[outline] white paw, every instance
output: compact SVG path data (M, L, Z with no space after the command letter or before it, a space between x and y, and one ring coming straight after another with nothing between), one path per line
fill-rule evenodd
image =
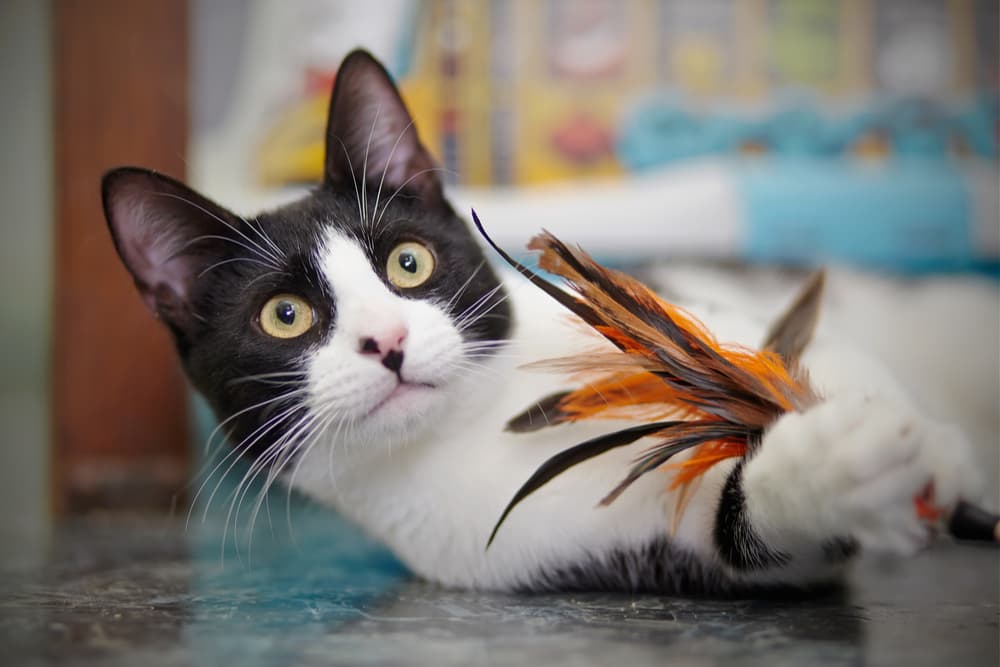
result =
M882 399L854 397L829 400L804 413L784 416L765 436L760 452L745 468L745 492L750 513L772 540L824 540L835 537L853 537L868 549L908 554L925 545L932 535L932 522L918 515L916 499L928 493L932 505L948 514L959 499L977 500L982 493L982 480L965 437L955 428L934 423L910 409Z

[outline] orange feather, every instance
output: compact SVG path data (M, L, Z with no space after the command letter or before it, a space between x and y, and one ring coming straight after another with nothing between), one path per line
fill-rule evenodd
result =
M572 372L586 380L577 389L546 397L507 425L512 431L532 430L553 424L596 418L650 420L646 427L633 427L582 443L546 461L517 493L501 517L496 529L517 503L568 468L612 448L630 444L641 437L656 438L657 442L642 453L620 484L600 502L609 505L639 477L662 466L675 470L671 488L680 490L682 499L689 497L689 487L721 460L747 456L758 444L765 429L786 412L806 409L819 399L797 361L799 348L807 343L811 330L772 333L772 337L791 349L782 354L772 349L755 350L718 342L702 322L676 305L666 302L640 282L623 273L601 266L581 249L569 247L546 231L532 239L528 247L539 252L538 267L565 280L570 292L558 289L505 253L489 239L473 211L474 220L488 242L510 264L618 348L619 353L588 355L553 360L543 365ZM815 323L815 313L807 308L803 317L784 317L784 321ZM687 451L691 456L680 462L671 462L672 456ZM809 289L818 294L822 276Z

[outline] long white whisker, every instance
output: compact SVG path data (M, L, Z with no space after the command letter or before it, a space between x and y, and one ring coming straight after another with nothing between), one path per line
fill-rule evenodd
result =
M335 137L340 145L347 161L352 180L354 187L359 216L363 221L364 215L361 202L361 192L358 183L358 179L353 166L349 151L344 143L339 137Z
M477 307L478 312L468 313L463 317L461 321L456 323L456 327L460 332L464 333L483 320L488 319L507 319L506 315L494 312L494 309L501 305L507 300L508 296L503 294L500 298L493 302L484 303Z
M389 205L406 187L412 181L424 174L432 172L438 172L447 173L447 170L439 167L431 167L419 171L410 176L405 182L396 188L396 189L383 206L382 212L375 221L374 226L377 227L382 217L385 213Z
M271 271L264 273L256 277L249 282L241 288L245 292L249 290L255 283L271 276L278 275L290 275L288 272L275 269Z
M230 506L225 519L222 541L222 552L221 556L224 563L225 548L230 523L233 519L233 512L237 505L237 500L241 502L250 484L256 476L257 472L265 466L280 450L283 442L287 436L287 433L270 445L256 458L231 495ZM237 556L242 561L238 541L238 526L234 525L234 540ZM303 406L295 406L292 411L299 410ZM211 503L211 496L208 502Z
M494 302L490 300L502 291L502 285L498 285L484 294L456 318L455 326L460 332L468 329L502 303L510 296L504 292L501 297Z
M501 290L499 285L479 297L470 305L463 310L456 318L455 322L455 326L461 331L463 327L463 323L475 315L477 311L483 307L494 296Z
M227 227L240 236L257 249L263 255L274 261L276 264L280 264L280 259L272 254L258 243L245 234L240 230L216 214L208 210L200 205L181 196L165 192L155 192L154 195L163 196L181 201L201 211Z
M229 451L209 470L218 454L212 454L193 479L204 477L195 494L190 505L185 524L186 528L198 501L204 489L218 469L231 457L235 457L233 461L238 460L241 449L248 438L252 437L261 429L267 427L272 420L268 420L245 438L243 442L235 446L229 447ZM234 419L252 410L271 405L275 405L303 391L296 390L291 392L274 397L250 406L241 410L219 423L206 440L205 451L209 451L213 439L226 425ZM204 522L210 503L206 505L202 520ZM225 477L225 473L217 484L218 486ZM224 451L220 446L220 451Z
M319 440L318 439L307 447L298 458L298 460L293 469L287 484L286 511L289 511L291 491L294 487L297 474L303 463L309 453ZM329 439L331 454L339 437L340 432L345 426L345 421L340 421L333 438ZM323 427L324 432L328 428L330 422L338 417L337 413L333 410L329 408L326 420Z
M362 216L362 224L371 223L367 218L368 209L367 194L367 190L368 172L367 167L370 149L375 130L381 110L381 105L378 105L375 110L371 126L364 153L362 175L362 196L364 212Z
M204 240L219 240L231 243L255 255L261 259L262 263L276 271L280 271L281 269L270 256L262 253L254 247L231 237L215 234L207 234L193 238L186 242L164 261L168 262L179 256L185 252L192 246Z
M279 247L267 233L263 229L261 222L258 219L255 227L252 221L246 218L239 216L243 222L260 236L262 240L282 258L286 257L285 251Z
M304 392L305 388L298 388L296 389L264 400L242 409L234 413L219 423L211 433L204 447L205 452L210 447L212 440L227 424L238 417L251 411L274 403L294 397Z
M283 445L275 463L270 468L259 497L254 506L249 524L249 535L248 552L252 552L252 544L255 524L262 505L266 502L271 488L289 462L302 447L302 443L312 441L322 429L324 421L317 416L313 416L307 426L303 427L295 437L289 440ZM236 515L238 522L239 509Z
M250 262L266 266L270 268L274 268L272 265L264 261L253 258L238 257L220 261L215 263L198 273L197 278L201 278L215 268L234 262Z
M301 371L280 371L249 375L236 378L227 382L225 386L229 387L250 382L259 382L266 384L280 386L293 386L305 384L306 380L305 374Z
M445 304L443 310L450 311L454 306L457 301L472 282L480 271L486 265L486 260L483 259L469 277L452 296Z
M241 454L241 450L248 450L280 423L290 416L296 411L301 409L302 405L294 405L280 414L273 416L256 429L232 450L211 472L205 483L207 483L211 477L224 462L235 454ZM202 518L203 522L207 519L207 515L215 496L219 490L223 481L239 460L239 456L237 455L222 474L206 502Z
M448 362L447 368L461 371L465 374L480 377L490 376L491 377L502 377L503 373L499 369L491 368L487 366L478 364L465 364L457 362Z
M393 156L401 140L407 131L413 127L414 121L411 119L409 123L399 132L384 164L375 199L373 211L373 216L377 216L378 220L381 220L378 210L378 206L385 178L389 167L392 163ZM376 232L373 224L372 231L373 237Z
M318 425L310 443L304 447L297 447L296 450L303 450L299 455L299 461L296 465L296 469L300 465L302 460L307 457L309 453L323 437L330 425L338 416L335 410L329 409L323 414L327 415L323 422ZM292 478L286 485L286 521L289 534L292 540L293 544L297 544L292 525L291 510L291 496L294 485L294 473ZM333 441L331 441L330 451L333 452Z

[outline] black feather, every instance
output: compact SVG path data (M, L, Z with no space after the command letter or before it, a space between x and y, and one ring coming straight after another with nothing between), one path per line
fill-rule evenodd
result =
M767 333L763 347L775 351L789 364L797 363L812 337L818 322L825 282L825 270L818 270L811 275L795 299L781 317L776 320Z
M684 426L679 434L673 434L662 443L653 447L639 458L626 477L598 504L605 507L610 504L633 483L641 476L659 467L675 455L698 445L708 442L734 438L746 439L749 431L745 425L724 422L708 421L682 422Z
M641 438L688 423L681 421L669 421L644 424L596 437L560 452L544 462L516 493L501 515L489 537L486 547L488 549L494 540L499 529L514 507L532 493L570 468L589 459L615 448L633 443Z
M507 263L524 276L531 282L586 322L592 324L598 324L600 320L592 309L562 290L548 282L533 271L516 260L496 244L486 232L474 209L471 212L474 223L480 233L488 243Z
M559 405L563 398L572 393L571 391L562 391L550 395L540 400L523 412L508 421L504 430L516 433L524 433L536 431L545 427L562 423L566 420L567 414L559 410Z

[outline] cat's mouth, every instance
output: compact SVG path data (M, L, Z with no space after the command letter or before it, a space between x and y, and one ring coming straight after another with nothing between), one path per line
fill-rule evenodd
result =
M367 416L373 415L389 405L406 400L407 398L416 394L436 389L437 387L431 383L410 381L400 379L394 388L373 407L369 411Z

